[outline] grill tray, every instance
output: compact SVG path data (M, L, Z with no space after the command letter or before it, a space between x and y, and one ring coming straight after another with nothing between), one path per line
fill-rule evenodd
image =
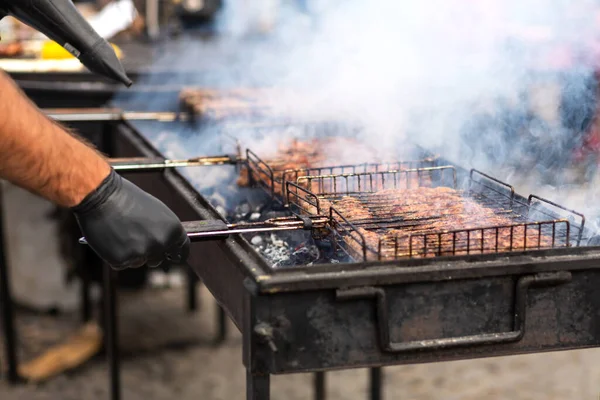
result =
M588 235L584 226L581 245L545 250L496 254L477 254L320 265L273 270L241 235L233 235L224 241L193 244L189 263L229 315L243 335L243 361L247 371L247 399L269 399L269 375L275 374L408 364L593 347L600 346L599 299L597 292L600 282L600 247L586 247ZM176 169L159 173L138 173L127 176L142 188L158 196L184 220L205 219L222 219L216 211ZM111 138L110 155L117 157L162 157L145 136L126 122L106 128L106 135ZM470 172L456 167L458 184L469 178ZM514 200L527 205L528 199L514 194Z
M478 253L496 253L547 249L580 245L583 238L585 219L584 215L532 194L526 199L516 194L512 186L474 169L468 173L418 148L408 153L421 155L421 160L291 169L278 169L262 159L250 149L246 150L246 166L249 183L262 188L272 199L279 200L298 215L329 216L331 222L330 227L336 243L344 243L342 247L351 259L361 261L471 254ZM399 218L407 213L392 212L389 204L394 198L381 198L381 191L424 188L448 187L461 192L461 200L482 206L475 214L488 214L486 219L500 222L481 223L479 215L453 215L445 210L438 218L427 213L421 218ZM421 229L417 232L411 232L433 222L449 224L448 220L466 216L469 222L463 221L462 229ZM339 206L342 199L356 199L355 204L369 216L353 218ZM423 207L436 205L427 203L427 195L423 195ZM403 196L401 191L394 196Z
M319 176L300 176L295 183L287 182L287 202L296 213L308 215L330 215L332 232L345 243L349 255L360 261L482 253L498 253L508 251L577 246L581 243L586 218L581 214L531 194L525 203L518 198L513 187L477 170L471 170L464 188L458 187L456 167L444 166L393 171L365 172ZM424 188L452 188L451 197L445 197L444 192L416 191ZM449 226L463 224L462 228L440 230L435 224ZM418 197L407 203L402 199L415 191ZM406 211L394 211L402 204Z
M309 176L323 176L364 173L385 171L410 169L431 167L435 166L437 161L435 157L428 157L420 160L385 162L380 163L370 162L355 164L319 166L313 167L290 169L278 169L262 159L254 152L246 148L246 166L249 177L250 183L255 186L261 187L273 200L283 201L286 197L286 185L287 181L296 182L302 177Z

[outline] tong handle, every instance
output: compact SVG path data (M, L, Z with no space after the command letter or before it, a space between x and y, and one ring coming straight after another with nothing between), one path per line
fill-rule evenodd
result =
M220 238L227 238L230 234L229 226L223 221L215 219L216 220L202 220L182 222L182 224L192 241L213 240Z
M220 220L200 220L198 221L192 221L182 222L182 224L187 233L188 237L194 241L207 240L214 240L220 238L227 238L229 235L229 226L224 222ZM87 245L88 243L85 237L81 237L78 244Z

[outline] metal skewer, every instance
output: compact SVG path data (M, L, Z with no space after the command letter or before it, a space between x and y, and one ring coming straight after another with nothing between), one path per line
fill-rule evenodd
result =
M222 165L228 164L233 165L237 164L242 160L236 155L221 155L219 156L207 156L178 160L173 160L158 158L132 157L133 158L112 158L108 161L115 171L124 172L151 171L162 170L168 168L203 166Z
M187 111L127 111L117 108L62 108L54 109L48 108L42 110L46 116L60 122L99 122L124 121L189 122L199 121L203 119L203 115ZM223 128L234 129L267 129L286 128L292 126L308 126L312 125L324 127L332 124L328 122L319 120L309 121L304 119L300 121L296 121L285 119L272 118L267 121L261 120L252 121L244 118L240 120L235 118L228 120L223 120L218 118L212 121L221 123Z
M125 111L115 108L93 108L71 109L65 108L63 109L45 109L44 111L47 116L57 121L64 122L90 122L113 121L125 120L136 121L158 121L163 122L184 121L188 121L192 120L192 115L185 112L153 112L131 111Z
M262 222L230 224L217 220L191 221L182 223L191 242L225 239L232 234L241 234L298 230L315 230L324 229L329 222L329 218L325 216L302 217L287 217L273 218ZM84 245L88 244L85 237L81 237L78 242Z

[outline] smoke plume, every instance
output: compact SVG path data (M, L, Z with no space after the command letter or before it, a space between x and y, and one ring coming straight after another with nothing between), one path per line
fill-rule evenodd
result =
M194 66L195 73L149 76L148 81L137 84L221 87L273 87L287 89L272 100L280 113L300 121L328 120L360 125L363 138L384 151L397 152L411 142L422 145L467 168L476 167L501 179L514 182L527 193L537 190L551 199L580 210L592 217L597 215L591 174L585 175L583 186L566 186L569 176L565 173L573 169L572 152L582 145L583 132L589 128L595 111L594 63L600 59L597 45L600 5L590 0L386 0L254 1L230 0L218 21L219 39L203 42L181 39L177 44L165 43L160 51L163 55L152 67L158 71L174 65ZM144 108L173 109L160 98L137 100L124 94L118 101L124 107L142 104ZM192 156L208 138L203 136L181 135L180 156ZM253 132L237 132L242 140L251 138ZM167 135L159 136L161 143L168 143Z

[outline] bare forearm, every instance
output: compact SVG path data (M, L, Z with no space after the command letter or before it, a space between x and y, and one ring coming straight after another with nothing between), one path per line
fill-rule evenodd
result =
M110 172L110 167L102 155L69 133L64 129L41 113L22 93L8 76L0 71L0 177L39 195L61 206L70 207L78 204L89 193L95 189Z

